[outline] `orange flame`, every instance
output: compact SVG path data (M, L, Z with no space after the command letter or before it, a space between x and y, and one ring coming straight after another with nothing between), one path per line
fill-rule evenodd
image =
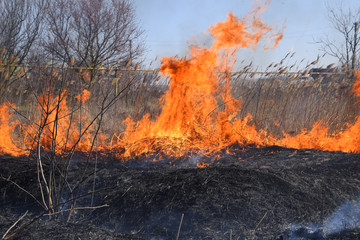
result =
M20 156L26 154L26 151L15 144L15 140L12 136L15 126L19 123L17 122L11 122L12 113L9 111L9 107L5 104L3 104L0 108L0 154L8 154L14 156Z
M336 133L330 134L326 126L322 126L319 122L315 123L310 131L304 130L299 134L293 137L285 134L284 138L277 140L275 144L287 147L295 148L300 149L308 148L322 150L351 152L356 153L360 153L360 117L358 117L356 121L353 125L350 125L345 129ZM360 95L360 70L356 70L354 73L356 77L356 80L354 84L353 92L359 97Z
M90 151L94 138L92 131L91 133L92 127L90 130L86 129L89 124L89 121L84 113L80 114L79 112L69 110L66 99L66 90L59 95L53 98L51 94L38 96L38 111L40 114L40 118L37 122L33 122L26 126L28 134L31 135L31 133L37 137L25 137L26 145L33 149L35 149L40 140L41 147L46 151L55 151L56 154L60 154L69 151L75 147L77 151L81 151L86 152ZM90 93L88 90L85 90L74 99L80 100L84 102L88 100ZM102 135L97 137L99 137L103 139Z
M86 89L84 89L82 93L76 96L75 99L77 99L79 101L85 102L89 100L90 96L90 91L89 91Z
M241 105L240 101L233 98L230 93L229 77L219 78L219 73L227 73L231 68L234 62L234 51L229 51L229 47L235 50L241 47L255 47L261 38L271 32L271 28L262 22L258 16L262 8L257 8L252 14L243 19L239 19L230 13L226 20L210 27L209 32L215 39L213 45L209 48L191 47L190 58L163 58L160 72L169 78L169 91L162 97L163 105L162 111L155 121L151 121L148 114L143 119L136 123L129 118L124 123L128 126L120 139L113 146L116 150L119 146L125 150L124 156L128 157L140 154L159 151L172 156L180 156L189 152L200 150L211 152L218 150L237 142L262 144L267 141L263 131L257 132L254 127L248 124L251 119L250 115L244 119L238 119L238 111Z
M264 130L259 130L252 124L250 113L244 118L239 118L242 101L232 98L229 73L234 63L234 53L239 48L255 48L261 39L271 34L270 39L274 39L274 48L282 38L281 32L274 33L271 27L262 22L261 15L266 6L257 6L254 11L242 19L235 17L231 12L225 21L211 26L207 31L215 38L212 46L208 48L193 46L190 50L190 58L163 58L160 73L169 78L169 89L160 100L163 106L161 113L154 120L150 120L150 115L146 114L140 121L136 122L129 116L123 123L127 126L122 134L116 135L117 139L108 144L104 144L105 135L98 136L102 143L97 149L112 150L120 157L131 157L143 154L159 153L176 157L193 152L200 152L204 154L212 153L236 143L242 145L254 144L258 146L275 145L300 149L303 148L360 153L360 116L354 124L339 132L330 134L327 127L319 122L314 124L312 130L303 130L300 134L293 136L286 134L281 138L275 138ZM40 138L41 146L48 151L56 150L57 155L77 145L77 150L87 152L92 148L94 141L94 128L85 129L90 123L84 111L76 112L69 110L64 92L58 96L54 97L50 94L38 97L39 109L41 116L38 122L26 126L28 132L39 127L43 127L41 134L37 133ZM18 148L11 136L17 121L11 122L11 114L4 104L0 109L0 153L18 156L27 152ZM356 96L360 97L360 71L355 71L356 79L353 90ZM74 98L81 102L86 102L90 96L90 92L86 90ZM35 148L38 140L29 141L30 137L25 137L25 142L28 148ZM205 167L208 165L199 163L197 167Z

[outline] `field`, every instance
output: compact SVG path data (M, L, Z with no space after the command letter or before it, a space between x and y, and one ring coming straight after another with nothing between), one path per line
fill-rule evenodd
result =
M282 37L281 31L277 32L258 19L260 7L251 18L238 19L229 13L227 21L214 24L208 30L214 41L210 47L191 46L187 58L173 57L163 58L159 69L140 69L140 64L133 64L131 56L125 68L75 67L73 58L62 66L25 66L16 64L16 58L1 65L0 76L13 84L1 86L0 127L0 184L1 188L0 229L3 239L75 239L325 239L359 239L359 187L360 122L358 100L360 96L360 70L318 65L321 59L310 62L303 70L293 69L296 64L289 66L293 54L289 52L280 63L273 63L261 73L249 65L238 67L234 53L241 47L255 47L262 36L269 35L270 48L277 46Z
M70 222L66 223L71 207L70 203L66 204L60 209L56 219L49 220L49 211L44 210L32 197L42 199L36 179L36 166L29 160L19 158L1 157L1 175L8 178L0 180L2 200L0 211L1 220L0 229L3 234L22 214L27 213L19 225L34 222L20 231L14 239L72 239L76 238L85 239L324 239L357 239L360 235L359 230L359 202L358 195L360 184L359 155L339 152L328 152L313 150L300 150L275 147L259 148L233 146L229 152L221 154L214 162L212 157L195 156L175 159L165 159L161 162L146 162L140 158L123 164L116 159L99 159L94 173L95 161L88 163L87 177L80 186L76 209ZM68 183L73 186L77 184L78 174L87 164L78 157L71 165L68 172ZM199 160L208 163L208 168L197 168L195 163ZM44 162L45 174L49 171L50 163ZM64 190L62 199L67 199L70 193ZM32 196L18 187L23 186Z
M259 146L252 144L234 144L210 154L191 152L181 156L159 156L160 153L147 153L131 158L118 158L115 153L96 149L91 152L68 151L56 156L44 146L41 155L43 169L39 170L36 159L39 155L35 152L19 157L1 156L1 233L3 234L25 213L24 218L9 232L8 236L15 231L15 239L64 238L104 239L178 239L226 239L355 239L359 237L358 191L360 187L359 154L323 151L307 149L302 150L272 146ZM354 122L358 113L357 102L348 78L335 77L327 83L322 79L305 78L297 79L272 75L262 79L246 80L237 76L232 82L232 95L241 100L240 118L250 113L257 129L267 129L271 134L280 136L284 133L295 135L320 120L329 125L330 131L335 132ZM162 111L158 99L167 89L154 81L153 85L139 85L134 89L130 89L104 114L100 132L112 133L124 129L121 124L128 113L141 120L145 112L151 112L151 120ZM44 176L52 176L54 193L40 191L39 183L45 184L39 175L43 170ZM94 96L88 100L91 104L82 106L84 114L91 114L97 100ZM13 109L21 109L21 113L35 116L38 109L32 108L35 114L24 104ZM52 208L43 206L49 196L57 201ZM28 98L22 97L25 103L29 102ZM19 233L14 229L20 226ZM20 120L19 115L12 115ZM66 172L66 178L61 174Z

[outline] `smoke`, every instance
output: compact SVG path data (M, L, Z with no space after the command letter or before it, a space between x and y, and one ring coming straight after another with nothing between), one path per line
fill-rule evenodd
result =
M195 167L200 163L203 157L204 156L200 153L198 154L196 154L188 158L183 162L181 163L180 168Z
M300 238L303 239L303 238L310 239L323 239L324 237L323 229L322 229L321 225L315 225L313 224L305 226L300 225L296 224L291 224L289 227L288 231L289 231L287 240L288 239L295 240Z
M332 234L341 232L345 230L349 230L356 229L360 227L360 198L359 198L355 201L348 201L343 204L328 218L324 221L323 227L323 231L325 235L330 235Z
M360 196L357 200L347 201L337 208L334 213L324 220L323 224L306 224L308 225L290 224L286 231L287 239L295 240L300 238L319 239L323 239L328 237L328 236L348 230L352 230L360 228Z

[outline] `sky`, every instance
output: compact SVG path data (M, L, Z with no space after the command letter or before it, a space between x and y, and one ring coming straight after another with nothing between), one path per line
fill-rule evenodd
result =
M168 57L173 56L186 57L188 52L188 41L195 38L206 41L206 31L210 26L226 19L227 14L231 12L236 16L241 18L251 11L254 4L260 1L246 0L133 0L138 24L144 31L144 39L146 47L145 64L149 67L158 67L162 57ZM295 53L294 57L288 60L287 64L297 64L299 69L323 54L317 41L326 36L337 41L341 39L339 35L331 26L328 14L329 8L360 9L360 0L271 0L269 5L262 18L264 22L278 29L283 29L283 39L275 49L269 50L264 50L264 45L260 43L256 50L246 49L239 49L237 56L237 67L251 62L261 70L266 68L272 62L278 63L292 48ZM321 57L319 65L326 65L337 62L335 58L329 56Z

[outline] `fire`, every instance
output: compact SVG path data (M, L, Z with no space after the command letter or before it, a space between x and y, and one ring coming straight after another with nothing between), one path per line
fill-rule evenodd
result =
M14 156L20 156L26 154L26 151L18 146L17 145L15 140L12 136L12 132L13 133L15 128L18 123L17 121L11 121L12 114L10 111L10 106L3 104L0 108L0 154L8 154Z
M68 137L67 139L66 129L70 129L70 120L67 115L69 111L66 101L65 95L66 93L65 90L62 94L56 97L52 97L51 94L45 95L40 95L39 100L38 110L41 114L41 118L38 124L40 127L40 131L41 136L39 136L41 141L41 146L50 151L53 147L57 150L66 147ZM44 129L41 131L42 127Z
M302 149L307 148L332 151L340 151L349 152L360 153L360 117L358 117L354 124L349 126L345 129L335 133L330 134L327 127L318 122L313 125L312 129L308 131L304 130L299 134L293 137L285 134L284 138L280 139L273 144L275 144L287 147ZM356 79L353 90L356 96L360 97L360 69L354 72Z
M79 101L85 102L89 100L90 96L90 91L89 91L86 89L84 89L82 93L76 96L75 99L77 99Z
M128 158L144 154L156 154L178 157L187 154L210 154L226 148L233 144L237 144L245 146L250 144L258 146L276 145L300 149L305 148L311 148L323 150L353 152L360 153L360 116L354 124L339 132L330 134L327 127L318 121L311 130L304 130L294 137L284 133L284 137L276 138L264 130L257 130L249 113L245 118L240 118L241 100L233 98L231 94L230 72L235 62L235 52L240 48L255 48L262 39L272 40L271 48L276 47L282 38L282 32L274 32L272 28L261 20L261 15L266 6L255 6L254 11L241 19L230 13L224 22L220 22L210 27L207 32L214 38L213 44L207 48L192 45L189 58L170 57L162 59L161 74L169 78L169 89L160 100L162 111L154 120L150 120L150 115L146 114L141 120L136 122L129 116L123 123L127 128L120 134L116 134L111 138L96 131L83 108L90 97L90 92L86 90L75 97L80 107L75 111L69 109L65 91L55 97L50 93L38 97L38 106L39 118L21 127L25 128L24 144L29 149L35 149L40 144L45 151L53 151L58 155L75 148L79 151L88 152L94 148L113 152L120 158ZM19 122L11 120L11 114L7 105L1 105L0 110L0 153L18 156L28 152L19 148L17 142L13 140L12 133ZM354 93L360 98L360 71L355 71L357 79L354 85ZM95 137L100 140L100 144L95 144ZM198 164L198 167L206 167L208 164ZM110 143L106 138L111 139Z
M23 124L24 132L23 141L28 149L35 149L39 146L45 151L52 151L56 154L61 154L69 152L73 149L77 151L89 152L93 145L94 136L92 127L85 113L80 113L81 109L76 111L68 109L66 91L64 91L60 94L54 97L51 93L39 95L37 109L40 116L28 121L28 124ZM10 133L19 122L10 123L10 115L5 114L7 109L4 104L0 109L2 116L0 129L1 136L11 136ZM7 153L16 156L25 154L27 152L14 147L11 143L12 139L3 137L0 147L1 153ZM85 90L74 98L80 101L86 102L90 95L89 91ZM97 137L103 140L103 137L100 133ZM101 149L97 145L95 149Z
M127 127L122 136L113 146L114 150L119 147L125 150L124 156L129 157L141 154L162 151L165 155L178 156L195 151L213 152L237 142L241 144L249 143L264 144L268 141L264 131L257 132L254 126L249 124L251 115L244 119L238 117L241 102L230 95L231 88L227 74L234 63L234 52L240 48L254 48L263 37L272 32L271 27L262 22L260 18L263 7L257 7L254 11L241 20L230 13L225 21L211 26L208 31L213 36L214 41L211 47L205 48L194 46L190 49L190 58L163 58L160 72L169 78L169 89L162 99L163 107L161 112L154 122L150 120L149 115L145 115L143 119L135 123L130 117L124 122ZM226 77L220 77L222 72ZM277 37L281 33L276 33Z

